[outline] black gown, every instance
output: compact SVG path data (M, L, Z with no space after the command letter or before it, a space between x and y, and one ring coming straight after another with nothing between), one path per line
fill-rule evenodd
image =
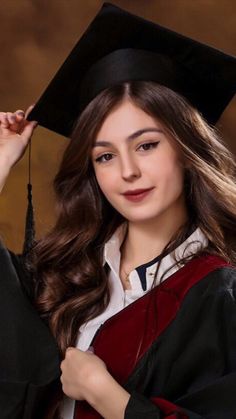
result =
M204 419L236 419L236 270L216 256L203 255L190 261L182 268L148 293L105 322L97 334L93 342L95 354L103 359L112 375L131 395L125 413L125 419ZM75 419L85 419L100 418L99 414L84 402L77 402Z
M132 394L125 412L125 419L236 419L236 270L217 257L205 255L199 258L195 258L161 284L133 303L106 321L97 333L93 341L95 353L103 359L114 378ZM58 348L47 327L40 318L22 290L19 277L23 280L24 288L26 283L21 272L19 260L1 245L0 252L0 419L43 419L60 374ZM101 417L85 402L77 402L75 415L75 419L90 419Z
M27 274L22 271L22 266L19 259L0 244L0 419L44 419L49 402L58 384L60 372L59 365L59 352L57 346L46 325L41 319L32 305L24 290L26 283Z

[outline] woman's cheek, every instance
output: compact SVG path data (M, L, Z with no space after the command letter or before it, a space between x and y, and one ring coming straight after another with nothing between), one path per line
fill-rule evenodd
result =
M107 197L117 188L118 184L117 182L118 182L113 173L109 171L110 172L101 171L99 174L98 171L96 177L99 186L104 195Z

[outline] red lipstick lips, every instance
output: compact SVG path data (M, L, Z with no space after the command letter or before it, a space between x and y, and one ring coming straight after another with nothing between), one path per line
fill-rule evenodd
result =
M143 189L129 190L124 193L124 197L130 201L135 202L139 202L143 200L149 193L153 188L148 188L150 189Z

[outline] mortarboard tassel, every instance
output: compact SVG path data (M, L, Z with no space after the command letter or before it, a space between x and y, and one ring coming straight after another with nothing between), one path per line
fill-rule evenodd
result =
M29 175L27 187L28 193L27 197L28 203L26 216L25 227L25 233L23 249L23 255L26 256L28 255L34 244L35 240L35 230L34 213L32 197L32 193L31 174L31 141L30 139L29 146L29 158L28 175Z

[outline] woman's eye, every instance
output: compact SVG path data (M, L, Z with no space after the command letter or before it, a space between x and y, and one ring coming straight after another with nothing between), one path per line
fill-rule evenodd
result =
M95 159L96 162L101 163L109 161L112 159L112 154L110 153L106 153L101 156Z
M154 142L141 144L138 148L139 150L142 149L143 151L147 151L149 150L157 147L159 143L159 141Z

